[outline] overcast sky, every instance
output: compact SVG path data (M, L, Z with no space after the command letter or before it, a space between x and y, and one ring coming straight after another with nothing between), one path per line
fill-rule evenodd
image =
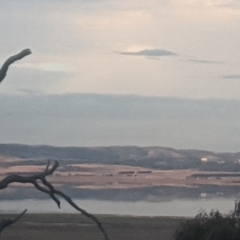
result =
M43 0L39 1L21 0L0 0L0 34L1 38L0 61L4 62L8 57L26 48L30 48L33 54L11 66L7 77L1 84L0 93L2 97L1 108L1 131L0 142L10 142L38 144L90 146L95 145L158 145L179 148L201 148L219 151L240 151L240 118L238 104L240 100L240 2L236 0L71 0ZM96 115L102 107L105 118L101 118L103 128L96 128ZM98 106L87 108L92 104L87 101L99 101ZM178 126L178 130L170 134L173 126ZM138 113L138 111L149 114L149 118ZM51 121L43 121L51 113ZM164 131L154 131L161 126ZM62 114L57 112L63 107ZM83 117L88 111L89 117ZM63 99L68 104L62 105ZM155 111L163 113L154 115ZM111 135L103 133L111 131ZM80 113L73 114L73 110ZM20 123L15 121L19 117ZM75 129L80 126L81 131ZM119 110L117 114L114 108ZM126 122L126 114L129 118Z

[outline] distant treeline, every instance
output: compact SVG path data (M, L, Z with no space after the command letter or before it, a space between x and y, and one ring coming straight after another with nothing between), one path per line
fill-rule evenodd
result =
M192 178L221 178L226 177L224 178L229 177L240 177L240 173L200 173L196 174L193 174L189 177Z

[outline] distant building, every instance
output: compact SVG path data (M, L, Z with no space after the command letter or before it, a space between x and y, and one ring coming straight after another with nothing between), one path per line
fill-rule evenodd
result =
M207 197L207 193L201 193L200 196L202 198L206 198Z
M208 162L208 158L204 157L202 159L201 157L201 162Z
M220 164L226 163L219 158L215 156L211 155L209 156L205 156L201 158L201 162L205 163L208 162L216 162Z

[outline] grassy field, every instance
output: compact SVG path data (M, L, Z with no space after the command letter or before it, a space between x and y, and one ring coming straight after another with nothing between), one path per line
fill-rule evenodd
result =
M197 186L209 185L210 186L240 186L239 175L233 172L209 172L210 176L204 176L205 172L194 169L162 170L152 169L135 166L100 164L70 164L70 163L57 170L53 175L48 177L48 180L56 186L62 186L71 184L72 187L80 189L124 189L148 187L170 186L175 187L183 187L194 188ZM26 173L31 174L34 172L41 172L45 169L45 165L18 165L18 160L10 158L3 158L2 160L0 155L0 179L10 173L19 174L19 173L26 174ZM32 187L32 184L26 185L15 183L11 185L17 187L23 186ZM221 178L218 174L222 174Z
M31 214L29 215L25 215L19 222L3 231L1 238L1 240L76 240L89 240L104 239L102 234L93 222L82 215L72 214ZM102 215L97 217L101 221L109 236L110 240L172 240L174 232L182 219L178 218L164 217L136 217L124 216ZM7 216L0 216L1 218Z

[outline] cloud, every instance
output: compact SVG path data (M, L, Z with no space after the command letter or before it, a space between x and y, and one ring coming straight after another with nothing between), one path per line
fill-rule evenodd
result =
M72 118L76 120L78 119L82 119L98 121L117 121L117 122L121 121L125 122L129 121L138 122L145 121L149 122L154 121L159 121L160 119L171 120L181 120L185 121L192 120L204 120L208 121L212 119L216 121L219 119L223 120L228 120L229 116L239 119L240 115L238 111L233 111L233 108L237 109L240 105L240 101L220 100L199 100L174 98L152 97L146 97L135 95L123 95L101 94L42 94L30 89L24 89L20 88L21 93L27 93L24 95L0 95L0 106L3 112L6 111L11 110L12 114L21 117L27 117L33 113L33 118L49 117L59 119L67 119ZM14 113L14 107L19 104L19 109L15 109L16 114Z
M221 64L224 62L218 61L212 61L208 60L194 59L188 59L185 61L190 62L202 64Z
M167 50L161 49L142 49L144 50L136 51L129 51L119 52L119 54L124 55L136 56L153 57L171 56L176 56L177 54L173 52Z
M19 89L18 92L18 93L27 94L35 94L33 95L39 94L43 95L45 93L42 91L37 91L32 89L22 88L23 89Z
M65 73L74 72L75 70L70 64L54 62L41 62L37 63L19 63L15 65L16 67L30 69L41 70L43 71Z
M199 100L172 98L147 97L124 95L73 94L55 95L29 93L27 94L6 95L0 94L0 102L1 116L0 121L1 129L0 142L4 143L9 142L33 144L68 145L88 146L127 145L134 145L145 146L154 145L169 146L177 148L192 148L213 149L219 151L230 151L234 150L234 145L239 146L240 137L238 133L240 114L238 110L240 107L240 101L220 100Z
M224 7L233 9L237 9L240 8L240 4L238 0L220 0L222 1L216 0L211 0L210 3L212 5L219 7Z
M55 71L48 71L32 68L20 68L16 66L11 66L11 68L1 86L0 93L8 92L15 92L13 91L19 92L19 91L23 93L22 89L24 88L24 91L47 92L51 91L51 89L55 87L59 82L72 76L74 73Z
M199 6L217 7L236 7L240 6L240 4L238 0L203 0L199 1L191 0L184 0L180 1L174 0L169 0L169 2L173 5L178 5Z
M220 77L223 79L240 79L240 74L235 74L237 75L226 75Z
M240 81L232 81L230 85L227 81L220 81L215 77L230 73L238 73L237 64L235 69L229 65L214 65L204 59L235 63L239 62L238 37L239 22L230 10L207 5L210 0L164 0L136 1L77 0L64 1L60 0L27 1L18 0L14 1L3 1L1 5L0 14L1 25L6 27L0 27L1 43L4 47L0 49L1 62L24 48L31 48L34 54L18 63L31 63L28 69L22 69L27 75L18 75L10 69L8 77L13 76L12 80L8 78L1 86L7 92L21 89L26 85L27 89L55 93L78 92L87 92L133 94L203 98L240 98L237 90L240 86ZM69 70L53 64L62 62L74 67L76 71L75 75L65 76L55 71L62 68L67 74ZM35 75L28 76L29 69L38 70ZM198 58L189 63L185 60L191 56ZM150 59L158 59L158 61L144 61L145 58ZM216 5L224 0L215 0ZM201 80L193 78L196 74ZM38 65L44 62L48 65ZM136 44L138 48L134 48Z

